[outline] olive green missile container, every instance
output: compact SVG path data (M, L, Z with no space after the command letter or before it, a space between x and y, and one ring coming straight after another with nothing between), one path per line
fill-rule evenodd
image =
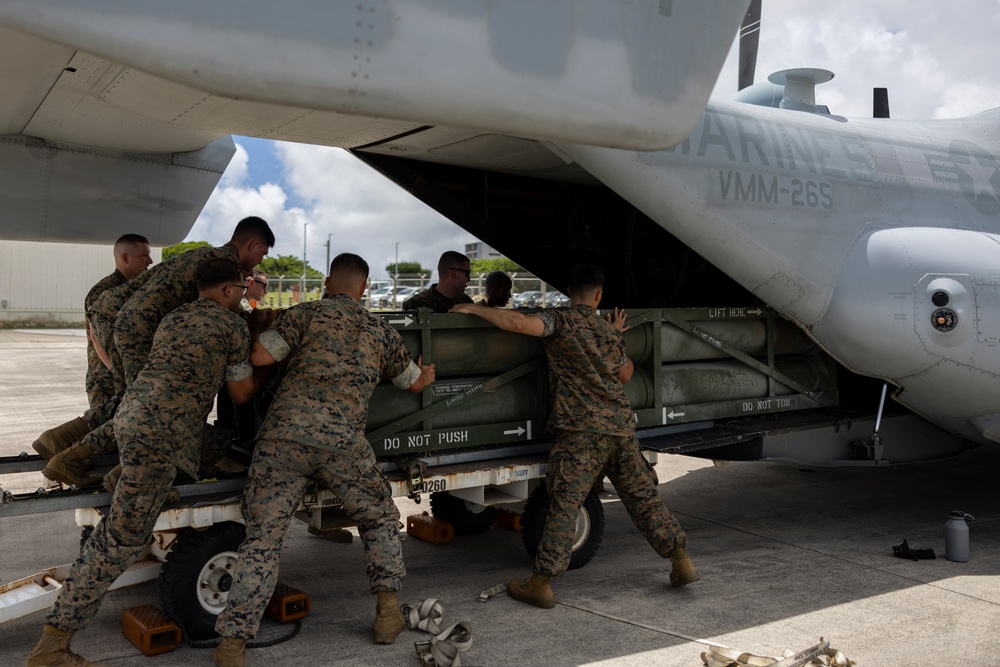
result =
M718 419L836 405L835 364L798 328L768 309L713 308L709 309L634 309L626 311L629 329L623 334L627 352L636 367L632 379L625 387L639 429L708 422ZM436 382L418 395L395 389L387 380L377 387L370 402L366 434L378 457L417 457L445 450L549 440L546 430L548 380L542 339L501 331L476 316L433 312L424 309L405 313L378 314L400 332L414 359L436 364Z

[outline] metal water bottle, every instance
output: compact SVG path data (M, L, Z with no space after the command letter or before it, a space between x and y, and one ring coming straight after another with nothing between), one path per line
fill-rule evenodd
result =
M946 523L945 528L946 546L945 557L949 560L956 562L968 562L970 558L970 549L969 528L966 522L976 520L972 516L960 510L952 510Z

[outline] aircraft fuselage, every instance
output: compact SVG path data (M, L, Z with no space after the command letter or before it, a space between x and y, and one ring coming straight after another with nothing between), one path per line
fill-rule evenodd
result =
M996 136L1000 117L988 115L965 119L917 122L881 119L854 119L713 100L692 136L670 150L642 153L560 144L558 148L769 305L805 328L822 346L850 370L895 383L898 401L938 424L978 442L1000 441L1000 401L993 393L1000 370L1000 149Z

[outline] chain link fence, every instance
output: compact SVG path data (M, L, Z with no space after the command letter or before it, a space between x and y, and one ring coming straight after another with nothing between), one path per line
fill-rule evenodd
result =
M427 288L433 283L432 274L401 274L395 277L370 279L362 301L365 306L373 310L399 310L406 299L414 293ZM279 276L271 275L269 279L268 293L258 302L257 307L283 308L300 303L320 299L325 293L324 278L306 279L304 291L301 277ZM562 306L568 304L568 298L530 273L511 273L511 277L514 284L512 306L529 308ZM472 273L466 292L471 298L483 293L487 272Z

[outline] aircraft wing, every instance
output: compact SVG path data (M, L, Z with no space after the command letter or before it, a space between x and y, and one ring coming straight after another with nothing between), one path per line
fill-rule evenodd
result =
M529 0L396 0L320 3L304 0L277 3L242 0L154 2L150 0L6 0L0 7L0 191L6 205L0 236L14 239L107 242L125 230L146 234L155 245L176 242L187 233L233 154L232 134L369 150L446 163L512 170L525 169L547 177L583 178L534 140L555 140L640 150L662 149L681 141L696 127L747 3L728 0L649 0L624 3L584 0L539 3Z

